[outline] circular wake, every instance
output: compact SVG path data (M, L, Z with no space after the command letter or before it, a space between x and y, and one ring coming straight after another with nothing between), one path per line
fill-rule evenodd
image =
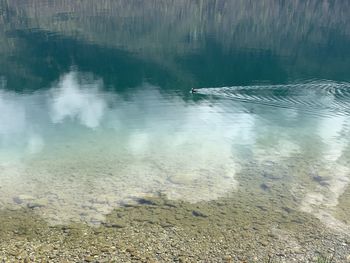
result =
M315 81L311 82L298 84L276 85L237 86L225 87L216 87L195 89L195 94L231 99L243 102L253 103L282 108L293 108L304 109L315 113L319 110L325 110L330 111L334 114L346 115L350 115L350 83L343 82L323 81Z

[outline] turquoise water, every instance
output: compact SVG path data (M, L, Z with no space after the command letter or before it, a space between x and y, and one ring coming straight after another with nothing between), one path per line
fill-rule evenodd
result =
M36 212L53 224L77 221L99 224L112 209L141 197L163 193L170 199L194 202L214 200L227 196L241 188L253 188L244 178L246 169L256 169L256 178L278 166L283 176L277 180L294 199L299 210L311 214L335 229L349 232L349 221L338 210L349 213L348 200L341 198L348 190L350 175L350 74L350 22L345 10L349 8L349 3L339 2L326 6L314 2L281 4L269 1L250 3L243 1L172 2L162 1L105 1L99 2L85 1L79 5L65 1L6 1L0 3L0 178L0 205L5 208L34 207ZM271 195L271 199L282 198Z

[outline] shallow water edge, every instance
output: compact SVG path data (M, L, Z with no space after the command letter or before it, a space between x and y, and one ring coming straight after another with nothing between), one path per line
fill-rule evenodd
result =
M322 256L334 256L334 262L346 262L349 258L350 244L348 234L327 228L316 218L307 213L298 211L291 207L277 208L264 202L264 198L248 197L249 193L239 191L231 196L214 201L194 203L182 201L171 201L162 195L142 198L135 203L116 209L107 216L106 222L96 228L82 223L74 223L66 225L50 225L31 209L25 208L18 210L0 210L1 237L0 257L3 262L38 262L44 260L52 262L74 261L97 262L254 262L261 262L270 258L276 262L315 262ZM247 203L238 202L235 195L247 195Z

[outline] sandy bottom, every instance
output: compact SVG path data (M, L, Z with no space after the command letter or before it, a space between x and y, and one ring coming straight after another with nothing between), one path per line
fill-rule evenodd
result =
M311 177L306 180L304 168L310 166L299 161L298 169L303 176L304 182L295 173L292 177L284 167L280 167L269 162L262 162L259 166L243 169L235 175L240 185L224 197L220 197L215 200L205 200L194 202L169 198L163 193L146 194L121 205L104 215L104 219L97 224L87 224L81 221L62 224L52 224L46 219L44 206L32 206L24 205L19 209L2 209L0 218L1 222L0 236L2 241L0 247L0 257L6 262L29 262L47 260L51 262L74 261L100 262L262 262L271 258L272 262L316 262L323 258L333 258L333 262L346 262L350 260L350 248L347 215L349 211L349 188L344 190L336 204L331 202L317 203L311 196L323 196L324 200L334 200L334 194L331 190L334 183L330 178L327 185L322 179ZM310 181L314 182L312 190Z

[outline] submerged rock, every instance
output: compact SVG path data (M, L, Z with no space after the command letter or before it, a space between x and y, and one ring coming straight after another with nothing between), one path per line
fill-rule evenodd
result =
M105 227L110 228L122 228L126 227L126 224L123 222L115 222L111 223L102 223Z
M193 210L192 213L193 216L197 217L201 217L205 218L209 216L207 215L202 212L197 210Z
M151 198L139 198L135 201L139 204L142 205L151 205L155 206L157 205L161 205L162 203L155 199L154 200Z
M262 171L262 176L269 179L274 180L278 180L283 179L284 175L280 173L278 173L275 171Z
M325 176L315 175L311 178L322 186L328 186L330 185L328 181L330 178Z
M191 184L193 181L193 175L189 174L176 174L168 178L169 181L175 184L180 184L184 185Z
M267 191L271 189L272 185L271 183L262 183L260 186L261 189L265 191Z
M35 199L34 197L29 195L26 195L22 194L24 195L19 195L14 197L13 200L15 203L20 204L29 202Z
M27 203L27 207L32 209L36 208L43 207L47 206L48 202L46 199L38 199L31 201Z

